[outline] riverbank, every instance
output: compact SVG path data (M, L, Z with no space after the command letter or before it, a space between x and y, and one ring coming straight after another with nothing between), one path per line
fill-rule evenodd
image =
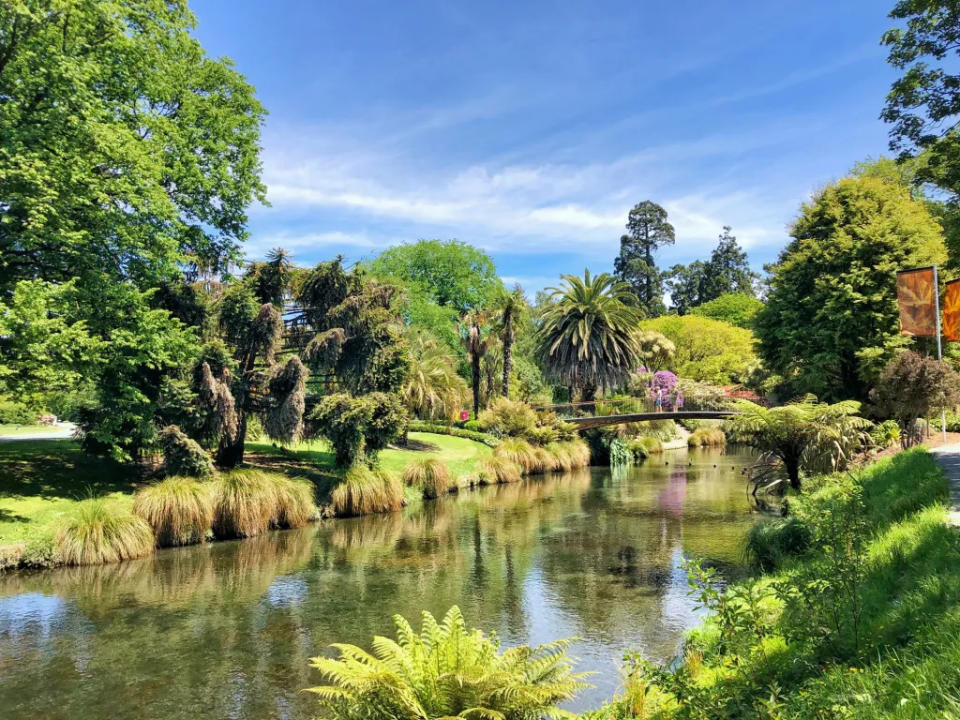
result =
M74 441L59 440L19 440L0 444L0 571L23 566L48 567L58 564L53 544L58 524L86 497L104 497L120 511L130 511L136 490L154 478L141 468L85 454ZM250 442L245 466L311 480L319 507L329 506L332 491L343 478L334 467L333 455L322 442L308 442L289 449L265 443ZM446 464L457 487L467 487L474 481L480 462L491 458L492 450L487 445L467 439L443 435L411 432L408 448L388 448L381 453L381 466L388 471L398 473L409 463L435 457ZM407 487L404 491L407 504L421 501L419 489Z
M814 480L804 494L790 499L790 516L753 529L748 545L753 556L767 571L732 586L725 594L711 589L709 575L691 567L696 593L713 614L689 636L681 661L672 669L650 665L637 658L628 662L629 675L624 695L595 714L596 718L834 718L880 719L945 717L957 712L960 693L960 603L960 535L947 525L948 480L930 452L920 447L885 459L854 473Z

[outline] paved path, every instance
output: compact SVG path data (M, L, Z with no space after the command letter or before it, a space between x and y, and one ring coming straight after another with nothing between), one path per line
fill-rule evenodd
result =
M16 435L0 435L0 442L6 442L30 440L59 439L69 439L73 437L76 427L73 423L59 423L49 430L36 433Z
M938 447L930 451L944 471L950 483L950 504L952 509L948 517L948 522L952 525L960 527L960 443Z

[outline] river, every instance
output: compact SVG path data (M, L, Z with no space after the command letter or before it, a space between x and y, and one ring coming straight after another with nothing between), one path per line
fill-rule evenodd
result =
M675 451L631 469L596 468L462 493L391 515L325 521L300 531L277 532L254 539L159 551L153 558L116 565L15 573L0 578L0 714L4 719L135 720L308 718L318 713L315 697L298 691L321 682L307 662L336 641L368 646L372 634L392 634L391 616L399 612L417 625L422 608L439 615L458 603L470 625L499 633L504 646L578 636L572 650L580 670L594 671L593 688L568 706L576 712L597 706L618 691L618 661L626 649L636 648L657 661L671 658L698 617L680 564L684 556L700 557L728 574L742 566L742 538L755 520L741 474L748 455L707 451Z

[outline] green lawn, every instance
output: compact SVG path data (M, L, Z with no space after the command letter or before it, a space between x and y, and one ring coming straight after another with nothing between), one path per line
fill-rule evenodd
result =
M79 500L92 496L109 496L122 503L130 503L138 484L145 479L135 466L125 466L106 459L85 455L75 441L53 439L0 442L0 568L17 562L26 547L28 557L42 558L49 550L58 520ZM314 482L322 502L340 479L333 465L333 454L325 442L310 441L291 448L279 448L268 442L248 442L246 462L250 465L277 472L306 477ZM489 447L466 439L425 433L409 433L410 448L385 450L381 455L382 467L399 473L412 460L425 457L437 457L446 462L454 478L466 485L479 460L492 455Z
M61 432L64 428L56 426L35 424L27 425L22 425L0 424L0 437L13 437L25 435L36 435L49 433L51 434Z

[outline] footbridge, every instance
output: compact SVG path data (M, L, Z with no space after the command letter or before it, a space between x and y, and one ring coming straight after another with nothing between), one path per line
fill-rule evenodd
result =
M553 411L565 421L575 425L580 429L586 429L618 424L662 420L708 419L715 420L722 420L738 414L736 410L698 407L674 407L668 400L663 407L657 408L654 401L640 398L615 398L605 400L570 403L542 406L536 409Z
M633 413L625 414L572 417L564 418L564 421L575 425L580 429L585 429L627 423L662 420L671 420L678 421L686 419L723 419L736 415L737 411L725 410L691 410L689 411L672 411Z

